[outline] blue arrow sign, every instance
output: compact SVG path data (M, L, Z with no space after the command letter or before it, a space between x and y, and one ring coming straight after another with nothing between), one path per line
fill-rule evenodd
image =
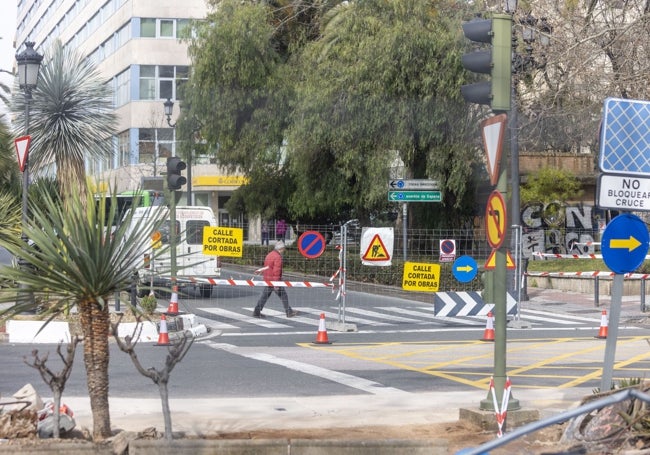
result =
M476 277L478 271L478 267L476 261L472 257L468 256L461 256L453 262L452 270L452 274L459 282L464 283L471 281Z
M618 274L630 273L637 269L643 262L648 251L650 235L644 222L638 217L632 214L624 213L614 218L606 227L601 240L601 250L605 264L614 272Z

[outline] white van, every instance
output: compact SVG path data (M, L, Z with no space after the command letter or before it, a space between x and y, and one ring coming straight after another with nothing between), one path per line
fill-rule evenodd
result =
M203 230L205 226L218 226L212 208L199 206L176 206L176 231L179 235L176 244L176 263L178 283L179 287L192 286L189 278L216 278L220 276L221 268L220 257L203 255ZM158 232L152 234L152 242L143 249L144 253L142 259L138 261L138 272L141 289L146 289L150 285L168 287L170 283L170 275L171 257L169 247L163 254L156 254L155 249L168 246L170 238L170 223L169 208L162 206L156 207L137 207L133 216L132 223L137 223L146 218L159 217L164 220ZM212 290L212 286L208 284L200 284L199 289L202 297L210 297Z

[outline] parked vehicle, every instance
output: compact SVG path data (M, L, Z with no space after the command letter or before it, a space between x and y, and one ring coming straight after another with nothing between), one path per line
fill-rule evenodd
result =
M205 226L218 226L212 208L196 206L176 206L176 228L170 231L170 217L168 207L160 206L158 207L140 207L135 209L131 222L135 224L146 218L151 218L152 223L156 220L164 220L157 232L152 232L152 242L143 249L142 258L136 262L140 284L140 295L148 293L148 288L156 286L169 287L171 282L170 270L171 266L171 251L168 247L161 255L154 251L169 245L171 232L176 232L176 276L179 287L195 286L190 282L190 278L215 278L220 276L221 270L221 262L218 256L203 255L203 231ZM212 290L212 286L208 284L199 284L199 291L203 297L210 297Z

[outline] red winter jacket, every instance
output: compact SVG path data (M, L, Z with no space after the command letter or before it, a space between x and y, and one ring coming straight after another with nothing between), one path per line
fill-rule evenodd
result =
M283 259L281 254L276 250L272 250L266 257L264 263L264 267L269 267L263 271L263 277L265 281L277 281L281 280L282 276L282 271Z

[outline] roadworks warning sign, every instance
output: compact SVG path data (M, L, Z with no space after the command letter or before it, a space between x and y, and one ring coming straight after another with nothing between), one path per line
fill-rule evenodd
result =
M362 232L361 243L361 260L364 265L379 266L390 266L393 252L393 228L364 228Z

